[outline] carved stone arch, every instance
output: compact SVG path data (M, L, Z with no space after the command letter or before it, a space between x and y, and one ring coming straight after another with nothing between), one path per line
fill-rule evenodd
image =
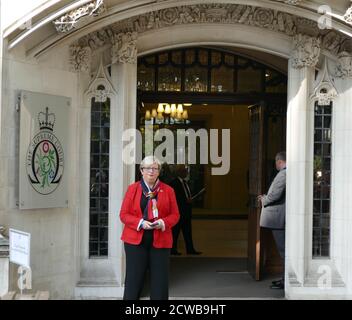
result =
M330 105L331 102L338 96L338 92L336 88L333 80L330 76L328 68L328 62L326 57L325 56L324 66L322 70L318 75L317 84L314 90L314 92L312 96L312 99L318 102L318 105L323 106Z
M203 5L199 4L170 7L142 13L112 23L99 29L86 34L75 41L74 45L84 48L88 47L93 51L104 46L111 47L114 57L114 50L120 46L115 47L117 35L131 35L138 34L138 39L154 31L162 32L164 30L172 30L169 28L182 26L184 28L192 25L198 28L214 24L218 26L232 26L241 29L244 27L252 27L253 32L266 30L267 31L276 33L280 36L292 37L298 34L305 34L317 40L321 49L336 54L341 51L342 44L349 38L335 30L331 30L328 32L322 32L314 21L294 14L278 10L262 7L241 4L217 3L209 3ZM290 0L278 1L290 4L298 4L300 1ZM299 41L307 40L307 36ZM81 51L73 52L78 55Z
M107 98L112 98L112 96L117 94L117 93L112 84L111 79L106 67L104 67L103 58L101 58L99 66L96 74L94 78L89 85L88 89L85 94L89 99L95 98L95 102L106 102Z

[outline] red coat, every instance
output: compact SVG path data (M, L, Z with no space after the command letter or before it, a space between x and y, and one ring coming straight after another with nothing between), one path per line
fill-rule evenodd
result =
M140 205L142 193L142 189L140 181L129 186L122 204L120 212L120 220L125 224L121 239L121 240L129 244L138 245L141 243L144 232L144 229L137 231L138 226L143 216ZM153 246L156 248L172 248L173 241L171 228L179 221L179 212L174 191L171 187L161 182L160 183L160 189L158 195L157 205L159 214L159 219L163 220L165 224L165 231L158 229L154 229L154 239Z

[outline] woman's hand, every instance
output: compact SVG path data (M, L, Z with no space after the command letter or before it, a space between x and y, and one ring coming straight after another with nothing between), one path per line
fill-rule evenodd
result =
M163 220L162 219L158 219L160 220L157 220L151 224L151 227L154 229L162 229L160 230L165 231L165 224Z
M148 221L144 221L142 225L142 227L144 230L148 230L161 229L163 231L165 231L165 224L163 220L161 219L158 220L152 223Z
M151 222L147 221L144 221L142 225L142 228L145 230L151 230L155 229L155 225L154 227Z

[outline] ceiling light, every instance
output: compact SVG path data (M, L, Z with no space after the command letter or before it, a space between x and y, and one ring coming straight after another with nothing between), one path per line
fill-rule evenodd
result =
M157 111L159 113L163 113L164 111L164 104L163 103L159 103Z

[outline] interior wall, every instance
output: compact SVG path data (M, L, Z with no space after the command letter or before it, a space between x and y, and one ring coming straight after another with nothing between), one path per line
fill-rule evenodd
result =
M207 191L205 195L205 210L212 214L247 214L248 191L247 186L248 163L249 155L249 130L248 111L247 106L223 105L211 105L207 106L194 106L190 111L190 119L200 117L205 113L209 116L208 129L218 129L220 138L221 138L221 129L230 129L231 144L230 162L231 164L229 174L222 176L215 176L211 175L211 170L212 166L208 164L205 176L205 184ZM221 141L219 141L219 146L221 145Z
M215 176L211 175L211 168L214 167L210 164L206 166L204 179L206 190L204 198L204 210L195 210L195 212L202 212L210 214L247 214L247 207L248 195L247 182L249 151L249 129L248 110L246 105L194 105L186 108L189 112L190 121L204 121L209 134L211 129L219 129L219 139L222 138L221 129L230 129L231 135L230 171L227 175L221 176ZM156 108L158 104L146 104L146 108L144 111L148 109ZM221 140L219 140L219 146L221 149ZM221 150L219 154L221 157ZM195 192L198 190L191 190Z

